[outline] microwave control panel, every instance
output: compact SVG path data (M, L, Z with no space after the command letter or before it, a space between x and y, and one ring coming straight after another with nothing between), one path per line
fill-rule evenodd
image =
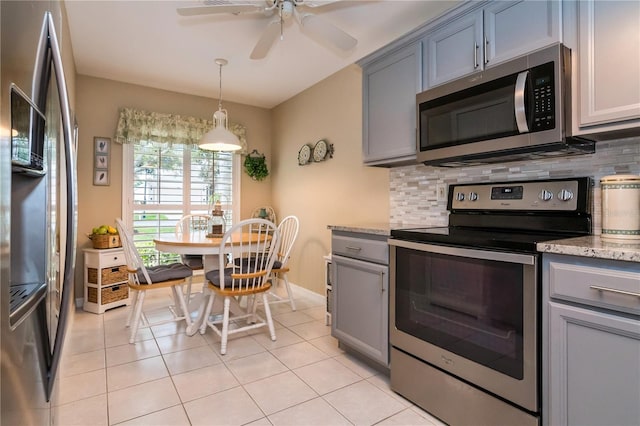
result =
M530 82L532 86L531 96L533 97L531 104L532 110L530 127L532 132L547 130L555 128L555 94L553 66L553 61L545 64L535 67L530 70L531 77Z

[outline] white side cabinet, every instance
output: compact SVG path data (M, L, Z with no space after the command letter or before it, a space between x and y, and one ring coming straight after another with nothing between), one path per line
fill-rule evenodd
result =
M543 423L556 426L573 425L589 426L604 425L640 425L640 264L627 262L544 254L543 259L544 284L543 289L544 308L543 367Z
M601 132L609 130L623 131L640 127L640 2L636 1L583 0L576 3L578 20L577 45L578 60L573 64L577 66L578 89L579 125L580 133Z
M109 309L130 304L127 267L123 248L113 248L111 249L84 249L84 310L92 313L101 314Z
M325 273L324 279L325 285L326 306L325 315L325 325L331 325L332 311L333 298L332 293L333 289L332 282L332 273L331 275L332 263L331 254L327 254L329 255L323 256L324 261Z
M518 1L506 1L488 2L480 9L471 10L444 23L425 37L423 46L425 50L423 67L424 73L425 89L486 68L507 60L560 41L560 20L561 2L554 0L541 1L535 0L522 0Z

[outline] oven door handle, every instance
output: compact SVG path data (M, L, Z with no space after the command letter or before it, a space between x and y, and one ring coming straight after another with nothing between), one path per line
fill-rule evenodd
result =
M388 239L389 246L401 247L426 252L485 260L498 261L528 265L536 265L536 255L530 255L487 250L471 249L459 247L445 246L422 243L393 239Z

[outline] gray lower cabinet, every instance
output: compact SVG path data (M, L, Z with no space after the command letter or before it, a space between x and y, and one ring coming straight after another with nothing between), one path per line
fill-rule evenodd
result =
M550 371L551 387L550 392L549 425L562 425L599 426L606 425L640 425L640 322L617 316L565 304L550 302Z
M333 299L332 326L332 335L345 345L385 367L389 365L388 308L389 281L388 272L388 246L385 239L361 237L356 234L346 234L336 235L335 230L332 240L332 295Z
M416 121L415 100L422 87L421 74L421 46L418 41L389 54L363 67L363 160L365 164L385 166L415 163L416 155Z
M543 338L543 423L555 426L570 425L590 426L613 425L619 426L640 424L640 264L567 256L544 254L543 259L543 297L544 301Z

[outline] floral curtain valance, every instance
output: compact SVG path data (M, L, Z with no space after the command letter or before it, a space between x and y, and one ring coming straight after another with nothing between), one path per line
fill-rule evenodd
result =
M213 128L213 121L203 119L172 114L151 112L129 108L121 108L115 138L116 142L123 144L146 142L166 143L170 145L174 143L193 145L197 145L202 135ZM239 124L229 123L229 130L238 137L242 146L241 150L235 153L247 154L246 133L245 127Z

